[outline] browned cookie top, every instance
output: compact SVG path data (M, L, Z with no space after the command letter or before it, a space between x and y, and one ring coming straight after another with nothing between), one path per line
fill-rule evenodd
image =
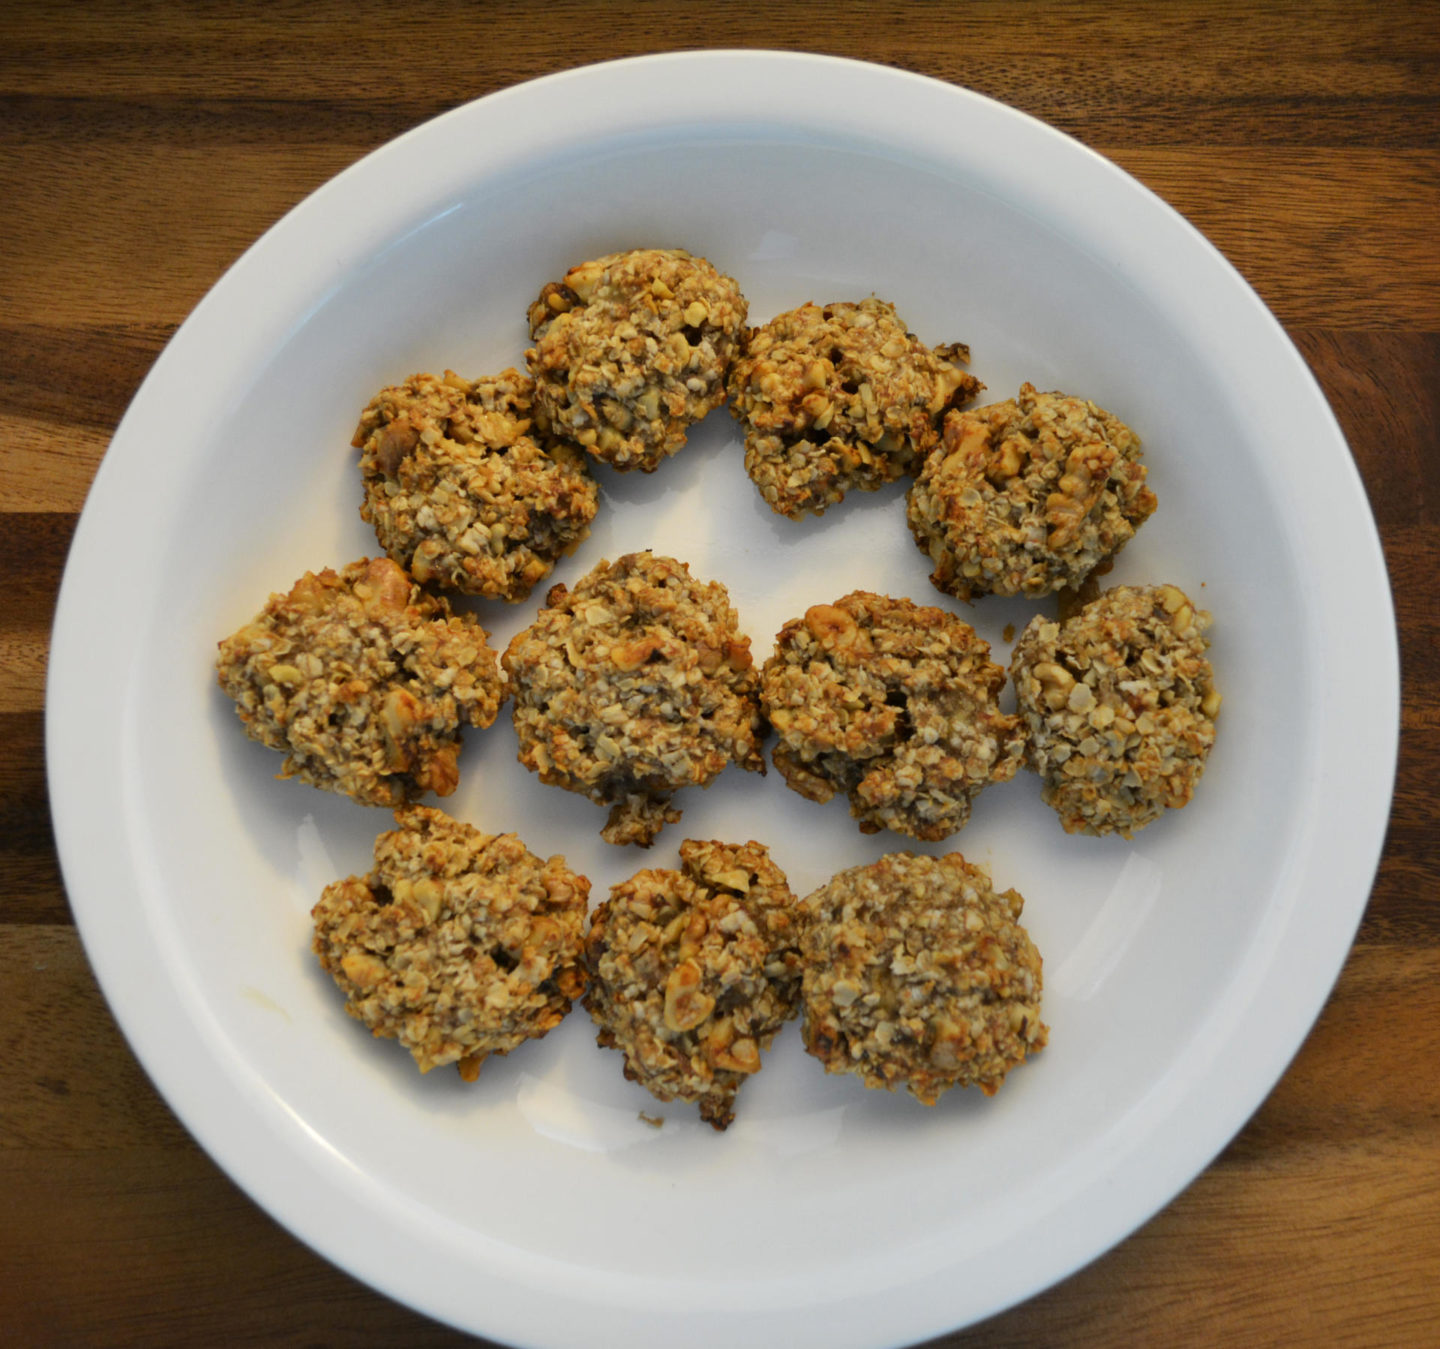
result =
M1004 670L989 660L989 647L967 623L939 609L858 590L786 624L762 673L761 703L779 738L772 758L790 786L812 800L826 801L838 791L848 794L852 812L864 833L886 828L920 839L941 840L961 828L969 818L973 800L988 783L1007 780L1016 773L1024 746L1019 718L1001 713L996 699L1005 679Z
M448 370L442 379L423 373L381 391L363 412L352 443L360 450L365 495L360 515L374 526L381 546L422 584L511 601L523 599L588 533L597 507L597 488L581 451L544 435L534 423L531 380L511 369L497 376L468 381Z
M591 260L572 267L561 282L547 284L528 312L534 346L526 356L536 383L536 405L554 433L582 445L588 453L618 469L652 471L685 443L688 428L724 401L726 375L745 322L748 307L735 282L703 259L678 249L637 249Z
M960 368L969 352L961 343L930 349L909 333L890 304L872 297L856 303L804 304L749 332L730 376L731 411L744 427L746 470L775 512L793 519L823 512L853 489L874 490L913 470L936 442L943 413L973 398L983 386Z
M1040 1020L1041 958L1019 919L1024 900L1013 889L997 894L987 873L955 853L939 858L898 853L840 873L802 901L804 981L802 1029L806 1047L832 1073L856 1073L869 1087L905 1088L927 1105L950 1087L973 1085L992 1096L1011 1069L1045 1045L1049 1032Z
M1059 393L1039 393L1026 383L1015 400L950 414L944 424L943 443L927 458L909 492L907 517L917 543L936 565L931 579L939 589L965 600L980 594L1041 596L1063 588L1077 589L1090 574L1119 551L1157 506L1139 458L1140 441L1125 424L1087 400Z
M646 870L614 888L609 899L595 910L585 948L590 982L585 1003L600 1030L598 1043L624 1052L626 1077L640 1083L659 1099L698 1102L702 1118L723 1130L733 1118L736 1091L761 1065L761 1053L798 1007L800 976L796 906L785 877L762 845L686 841L680 846L681 870Z
M393 560L381 558L360 560L337 572L306 573L287 594L273 594L257 618L220 643L217 670L220 686L232 697L249 736L286 754L281 774L371 805L397 806L429 790L446 796L459 784L457 759L462 725L485 727L494 721L504 697L497 660L474 616L452 614L445 599L427 596Z
M756 669L723 585L694 580L685 564L646 552L601 562L572 589L553 587L534 624L513 639L503 659L515 694L513 715L523 763L543 779L613 808L602 836L611 842L649 844L665 823L680 818L668 798L681 787L707 784L730 762L763 773Z
M419 806L396 811L397 829L377 837L372 872L330 884L313 910L313 950L346 996L346 1010L380 1036L397 1039L412 1055L421 1071L454 1062L465 1079L473 1081L488 1054L505 1054L557 1026L583 989L582 945L589 881L569 870L563 857L537 858L513 835L492 836L434 810Z
M1011 670L1020 711L1029 731L1028 765L1042 776L1044 800L1056 810L1067 832L1129 835L1190 800L1215 737L1215 720L1221 701L1206 652L1210 614L1197 610L1177 587L1117 587L1106 591L1062 624L1039 616L1030 622L1012 651Z

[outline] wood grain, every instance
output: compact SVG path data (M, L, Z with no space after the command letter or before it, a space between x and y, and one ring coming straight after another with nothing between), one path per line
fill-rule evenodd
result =
M1179 209L1231 259L1288 329L1332 404L1370 496L1394 587L1403 663L1401 759L1386 849L1356 945L1321 1019L1269 1100L1208 1170L1130 1240L1042 1296L940 1344L1430 1344L1440 1323L1440 718L1440 36L1440 4L1043 2L685 5L676 0L461 3L35 3L11 0L0 45L0 922L0 1033L8 1073L0 1097L0 1344L448 1345L474 1342L393 1303L326 1264L261 1213L196 1147L130 1055L83 957L56 865L44 776L44 666L56 594L75 521L117 421L164 345L222 272L273 222L341 168L421 121L490 91L592 60L688 47L777 47L875 60L958 83L1030 112L1106 154Z

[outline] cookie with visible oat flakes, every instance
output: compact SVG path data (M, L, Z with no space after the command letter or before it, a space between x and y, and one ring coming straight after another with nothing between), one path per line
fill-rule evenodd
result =
M760 744L762 729L751 650L723 585L696 581L684 563L645 552L601 562L573 588L553 586L534 623L512 640L502 660L514 692L513 716L521 762L545 782L582 794L612 810L602 835L608 842L649 845L665 823L678 820L681 812L668 804L672 794L685 786L705 786L730 763L764 773Z
M388 558L358 560L337 572L306 573L287 594L273 594L258 617L219 644L217 674L220 687L233 699L248 736L287 755L280 773L370 805L399 806L428 790L448 796L457 786L461 726L487 727L495 720L504 696L498 664L483 628L471 615L452 614L446 601L423 593L404 570Z
M916 544L935 563L931 579L936 588L966 601L979 594L1042 596L1060 590L1077 590L1093 572L1104 571L1157 506L1140 459L1140 440L1124 423L1090 401L1057 392L1039 393L1027 382L1014 400L950 414L945 420L942 444L927 457L907 495L907 519Z
M899 853L841 872L802 901L802 1033L807 1050L831 1073L854 1073L870 1088L904 1088L927 1106L952 1087L972 1085L993 1096L1011 1070L1045 1046L1049 1031L1040 1019L1043 962L1019 918L1025 901L1013 890L997 893L987 872L954 853L940 858Z
M914 470L937 441L943 415L973 398L984 386L961 369L970 354L962 343L928 349L906 329L891 304L871 297L856 303L804 304L748 332L729 378L731 412L744 427L746 470L773 511L792 519L822 513L852 490L873 491Z
M792 789L820 803L843 791L863 833L887 828L921 840L945 839L967 823L974 800L986 785L1014 777L1024 752L1020 718L1000 712L997 697L1006 677L1003 668L989 661L989 647L969 625L943 610L858 590L829 605L818 605L785 625L761 674L761 705L779 738L772 759Z
M1214 742L1220 698L1206 651L1210 614L1196 609L1178 587L1114 587L1061 623L1039 616L1029 623L1012 651L1010 668L1019 710L1028 727L1027 765L1041 776L1043 797L1069 833L1130 835L1190 801Z
M542 862L513 835L490 836L437 810L417 806L396 811L397 828L376 838L373 871L328 885L312 911L314 952L346 996L346 1011L380 1037L397 1039L411 1054L422 1072L454 1062L464 1080L474 1081L486 1056L506 1054L556 1027L583 991L582 939L590 882L570 870L560 855Z
M619 470L652 471L685 443L689 428L724 401L726 376L744 326L748 306L735 281L701 258L679 249L639 249L604 256L572 267L561 282L547 284L527 313L534 345L525 355L535 382L535 402L554 434L582 445L589 454Z
M510 368L497 376L467 380L448 370L442 378L423 373L381 391L363 412L351 444L360 449L364 496L360 515L372 524L382 547L423 585L518 602L587 536L597 508L598 489L581 451L546 435L533 417L533 381Z
M785 1021L796 1015L800 984L799 935L794 897L783 874L761 844L734 845L686 840L680 847L681 870L646 870L618 885L593 914L585 946L589 984L584 1002L599 1029L598 1044L624 1053L624 1073L662 1101L698 1102L701 1117L721 1131L733 1120L736 1092L761 1066L761 1056Z

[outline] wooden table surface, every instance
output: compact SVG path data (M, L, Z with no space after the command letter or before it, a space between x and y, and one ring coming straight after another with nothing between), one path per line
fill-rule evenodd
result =
M0 1032L5 1054L0 1100L0 1342L7 1344L441 1345L466 1338L384 1299L301 1246L249 1202L194 1144L150 1086L113 1023L80 949L55 859L43 771L43 678L53 603L77 513L119 417L163 345L231 261L288 208L364 153L439 112L517 81L600 59L680 47L769 46L865 57L963 84L1036 115L1114 159L1184 213L1238 266L1285 325L1334 404L1370 493L1395 587L1405 672L1401 761L1388 842L1358 940L1324 1014L1274 1093L1216 1162L1140 1232L1057 1288L943 1344L1440 1343L1440 685L1440 7L1433 3L1195 4L686 4L678 0L528 4L44 4L10 0L0 27L0 578Z

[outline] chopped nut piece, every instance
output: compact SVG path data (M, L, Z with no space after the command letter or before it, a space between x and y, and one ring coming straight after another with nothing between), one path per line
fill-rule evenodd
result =
M973 1085L993 1096L1009 1071L1045 1045L1049 1032L1040 1019L1041 959L1019 919L1024 901L1013 889L997 894L987 873L954 853L938 858L897 853L841 873L802 901L803 1033L806 1047L831 1073L855 1073L870 1087L905 1087L924 1104L932 1104L950 1087Z
M1096 834L1120 833L1124 838L1190 800L1214 740L1219 701L1203 635L1210 615L1194 609L1177 587L1117 587L1104 592L1061 625L1037 616L1026 628L1012 652L1011 669L1020 711L1029 729L1027 765L1042 776L1044 800L1058 812L1066 832Z
M360 451L365 494L360 514L374 526L381 547L424 585L513 601L520 600L588 535L599 493L582 452L544 433L533 414L531 381L511 368L494 377L468 381L448 370L442 380L428 374L413 375L405 384L382 390L364 411L352 442Z
M548 783L581 793L613 810L602 835L610 842L649 845L664 824L678 820L680 812L668 805L672 793L687 785L705 786L731 761L748 770L764 772L756 673L723 585L695 581L683 563L641 552L601 563L571 590L553 587L533 626L514 637L503 659L515 689L514 719L523 763Z
M484 727L493 723L503 699L500 671L483 629L471 614L453 615L444 599L425 595L394 561L362 559L337 572L306 573L287 595L274 594L254 621L220 643L217 670L220 686L232 699L250 737L287 754L280 773L374 806L398 806L429 790L448 795L458 783L457 752L462 724Z
M760 844L735 845L687 840L680 847L681 871L645 870L615 888L593 914L585 950L590 982L584 1003L599 1029L598 1044L623 1051L626 1077L646 1087L657 1099L698 1102L702 1117L721 1130L733 1120L735 1094L746 1078L761 1069L761 1056L785 1020L795 1016L800 984L799 941L794 898L783 874Z
M968 359L968 349L958 343L930 350L906 330L892 306L872 297L857 303L800 306L748 332L729 379L732 412L745 429L745 468L773 510L792 519L822 513L852 489L875 490L914 469L936 442L944 413L972 399L983 386L960 368Z
M571 269L562 283L549 283L528 313L534 346L526 356L536 383L536 402L555 434L572 440L616 469L652 471L685 443L688 428L724 401L726 376L745 322L748 307L735 282L706 261L682 250L640 249L595 259Z
M1139 459L1140 441L1123 423L1087 400L1058 393L1039 393L1027 382L1016 399L950 415L945 421L942 444L926 459L909 491L907 517L917 544L936 564L931 579L937 588L967 601L978 594L1041 596L1061 589L1078 589L1090 574L1114 557L1157 506Z
M397 829L376 838L374 868L365 878L353 877L328 885L313 911L313 950L346 996L346 1010L379 1037L396 1038L412 1055L422 1072L454 1062L464 1080L473 1081L488 1054L505 1054L557 1026L584 988L582 945L589 881L570 871L560 855L541 862L514 835L490 836L437 810L416 806L396 811Z
M1004 669L989 660L989 648L966 623L942 610L857 590L831 605L815 606L783 628L761 678L761 703L779 738L772 759L790 786L806 798L824 802L837 791L845 792L863 833L886 828L926 841L946 838L967 823L974 799L986 784L1008 780L1017 771L1024 748L1020 719L1000 712L996 697L1005 680Z

